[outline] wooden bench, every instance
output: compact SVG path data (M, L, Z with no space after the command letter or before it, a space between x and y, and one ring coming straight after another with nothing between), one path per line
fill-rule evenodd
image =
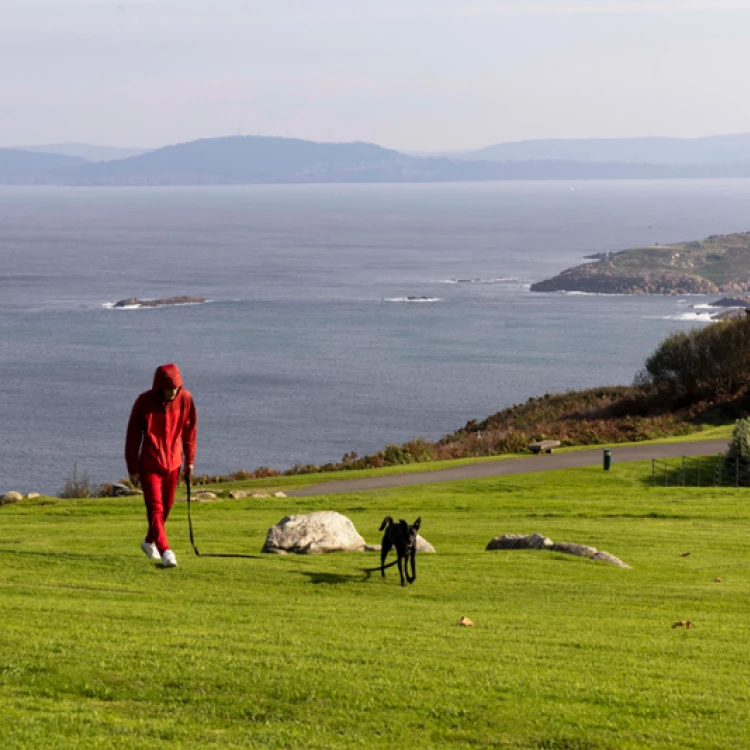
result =
M551 454L555 448L559 448L561 444L560 441L554 440L546 440L537 442L528 445L528 449L535 454L546 453Z

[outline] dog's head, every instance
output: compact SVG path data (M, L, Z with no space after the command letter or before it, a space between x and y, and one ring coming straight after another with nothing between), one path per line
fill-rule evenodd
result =
M405 520L401 519L399 523L402 536L406 543L407 549L416 551L418 533L421 523L421 516L410 526Z

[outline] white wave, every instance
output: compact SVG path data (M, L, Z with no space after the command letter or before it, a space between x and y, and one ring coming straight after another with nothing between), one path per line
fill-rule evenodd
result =
M578 291L575 290L571 291L560 291L555 293L567 296L601 296L608 297L631 296L635 296L621 293L602 293L590 292Z
M108 302L101 305L103 308L115 310L127 310L144 309L142 305L136 305L116 306L116 303L112 302Z
M430 303L439 302L443 300L441 298L433 297L399 297L395 298L386 298L382 301L396 303Z
M460 278L443 280L439 283L450 284L495 284L520 281L519 277L510 277L500 276L502 277L480 278Z
M669 315L660 317L657 319L666 320L701 322L711 322L714 320L711 314L706 312L702 313L694 312L696 313L681 313L673 315Z
M191 306L202 304L207 304L214 301L207 299L203 302L196 302L174 303L155 306L141 305L142 304L118 306L115 302L107 302L100 304L104 309L124 310L149 309L158 309L170 307Z

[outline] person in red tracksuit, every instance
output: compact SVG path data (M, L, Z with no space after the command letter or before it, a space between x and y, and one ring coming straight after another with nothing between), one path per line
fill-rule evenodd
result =
M148 533L141 545L143 551L150 559L161 559L164 567L174 567L177 563L174 553L170 548L165 531L165 523L172 508L181 465L187 478L192 475L196 450L197 422L196 411L192 396L184 387L178 367L174 364L165 364L156 369L152 389L139 395L132 409L127 430L125 453L127 468L131 481L141 483L148 515Z

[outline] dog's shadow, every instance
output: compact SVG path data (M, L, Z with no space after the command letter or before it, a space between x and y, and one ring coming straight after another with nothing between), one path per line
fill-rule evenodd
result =
M299 574L308 578L310 583L317 585L322 584L326 584L330 585L346 583L361 583L367 581L371 576L371 571L360 570L361 575L355 574L346 574L322 572L310 571L297 571Z

